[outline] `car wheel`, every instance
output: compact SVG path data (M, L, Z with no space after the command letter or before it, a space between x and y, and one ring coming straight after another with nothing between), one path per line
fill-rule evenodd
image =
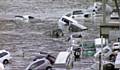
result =
M6 58L3 62L3 64L8 64L9 62Z
M52 67L47 67L46 70L52 70Z

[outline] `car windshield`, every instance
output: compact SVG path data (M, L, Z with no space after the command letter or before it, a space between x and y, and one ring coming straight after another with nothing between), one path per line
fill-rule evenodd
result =
M71 13L70 13L65 16L69 17L71 16Z
M32 64L28 70L33 70L45 62L44 60L41 60L37 62L33 64Z
M62 18L62 22L63 21L68 25L70 25L68 24L73 22L65 18Z
M2 52L1 54L0 52L0 57L2 57L8 54L7 52Z

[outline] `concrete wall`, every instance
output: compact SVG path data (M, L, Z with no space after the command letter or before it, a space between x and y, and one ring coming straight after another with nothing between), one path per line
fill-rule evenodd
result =
M109 34L109 40L112 41L118 41L118 38L120 38L120 31L118 30L116 31L110 31Z

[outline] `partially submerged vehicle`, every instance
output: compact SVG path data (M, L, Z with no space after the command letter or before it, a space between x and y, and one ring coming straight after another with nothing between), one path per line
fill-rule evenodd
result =
M89 29L87 27L81 24L72 18L67 16L62 16L59 20L57 24L58 25L58 29L52 31L51 35L56 37L60 37L64 35L65 32L78 32L83 31Z
M63 51L59 53L57 57L54 65L54 69L57 70L62 70L60 69L64 70L73 68L73 54L71 52L65 51Z
M10 52L5 50L0 50L0 62L4 64L10 63L9 62L11 59L12 58Z
M77 13L74 14L71 16L71 17L76 20L78 21L85 22L94 20L95 18L93 17L95 16L94 13L88 11L84 11L84 12L80 14L78 13L77 12L78 11L73 11ZM93 19L93 18L94 18L94 19Z
M66 15L67 16L72 18L79 22L85 23L83 22L87 21L92 21L94 16L95 16L95 12L92 12L86 9L77 9L79 10L74 10ZM68 16L68 14L69 14L69 15Z
M45 58L41 58L43 59L39 59L35 61L34 61L28 65L28 67L24 70L52 70L52 64L49 62L50 61Z
M55 57L48 53L44 52L40 52L40 55L36 56L33 60L34 61L44 58L45 58L53 65L56 59Z
M75 32L80 31L86 30L88 28L86 27L83 25L82 25L72 18L71 17L63 16L59 19L58 26L58 28L62 30L62 31L67 30ZM68 29L66 29L66 28L67 28Z
M16 15L15 18L16 20L20 20L26 22L27 23L32 19L34 19L34 17L29 15Z
M119 19L119 16L117 12L112 12L111 16L110 14L110 19Z

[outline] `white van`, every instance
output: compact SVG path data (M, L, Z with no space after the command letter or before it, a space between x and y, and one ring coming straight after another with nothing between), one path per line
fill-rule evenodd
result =
M72 23L76 23L78 21L76 21L70 17L64 16L63 16L59 19L58 24L58 28L62 30L68 30L68 26Z
M71 69L73 66L73 54L71 52L63 51L64 52L60 52L58 55L54 64L54 69L57 70L62 70Z
M64 31L66 30L70 30L70 29L79 31L86 30L88 28L82 25L72 18L71 17L63 16L59 19L58 24L58 28ZM74 32L74 31L73 30L73 32Z

